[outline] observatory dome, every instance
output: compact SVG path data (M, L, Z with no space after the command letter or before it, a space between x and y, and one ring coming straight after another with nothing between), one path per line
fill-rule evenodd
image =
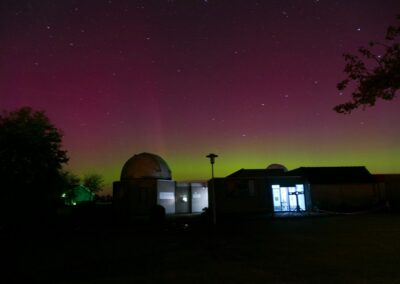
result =
M278 164L274 163L276 164L271 164L265 169L270 170L280 170L284 172L287 172L288 171L286 167L280 164Z
M148 153L140 153L130 158L124 165L121 172L120 180L127 180L141 178L168 179L169 181L171 178L171 171L167 163L159 156L154 154Z

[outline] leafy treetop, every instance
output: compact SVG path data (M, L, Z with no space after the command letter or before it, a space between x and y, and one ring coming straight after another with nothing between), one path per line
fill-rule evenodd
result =
M0 210L1 219L8 220L24 220L42 214L39 220L48 213L46 208L50 209L57 203L61 189L61 176L60 172L62 165L68 161L67 153L62 148L62 134L50 121L44 112L32 110L30 107L24 107L12 112L3 111L0 115L0 178L2 185L0 188L0 199L3 201Z
M400 24L396 26L389 26L386 33L385 43L374 41L369 43L370 49L374 47L383 49L383 55L378 55L369 49L361 46L358 50L362 57L348 53L343 55L346 63L344 70L348 77L337 84L337 88L340 92L349 87L349 83L355 83L355 88L352 93L352 100L348 102L335 106L334 110L339 113L343 113L347 114L360 107L374 106L377 99L392 100L395 96L400 87L400 45L399 41L400 31ZM367 67L366 62L373 62L373 68ZM396 18L400 21L400 15Z
M68 161L66 153L62 148L62 133L52 124L44 113L40 111L33 111L30 107L25 107L13 112L4 112L0 117L0 158L1 164L0 173L5 180L12 179L17 179L13 181L33 182L40 175L61 169L62 165Z

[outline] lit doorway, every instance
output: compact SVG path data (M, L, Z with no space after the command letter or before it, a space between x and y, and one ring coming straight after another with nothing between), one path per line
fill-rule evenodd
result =
M276 184L272 186L273 204L274 208L274 212L293 211L305 211L306 207L304 193L304 184L297 184L294 186L282 187Z

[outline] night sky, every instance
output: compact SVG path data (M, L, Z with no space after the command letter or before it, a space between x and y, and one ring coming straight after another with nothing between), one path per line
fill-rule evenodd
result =
M343 52L351 52L373 40L383 40L387 26L396 23L395 16L400 13L400 2L396 0L364 0L354 1L303 0L237 1L205 0L111 1L2 1L0 5L0 109L11 110L24 106L46 111L51 120L64 134L64 146L70 157L67 169L77 174L98 173L105 177L108 190L112 181L118 180L123 163L134 154L147 151L158 154L168 161L175 180L200 180L210 177L210 165L205 156L211 152L217 153L216 176L224 176L241 168L263 168L272 163L280 163L291 169L301 166L334 166L365 165L373 173L400 173L400 99L389 102L378 101L375 107L356 111L349 115L336 114L331 108L350 99L349 91L340 94L335 85L345 78Z

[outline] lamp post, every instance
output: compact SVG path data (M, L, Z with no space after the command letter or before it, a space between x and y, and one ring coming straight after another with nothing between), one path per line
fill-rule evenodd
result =
M216 225L216 212L215 191L214 172L214 168L215 158L219 157L218 156L218 155L211 153L210 154L206 156L206 157L210 159L212 175L211 189L212 203L212 209L213 225Z

